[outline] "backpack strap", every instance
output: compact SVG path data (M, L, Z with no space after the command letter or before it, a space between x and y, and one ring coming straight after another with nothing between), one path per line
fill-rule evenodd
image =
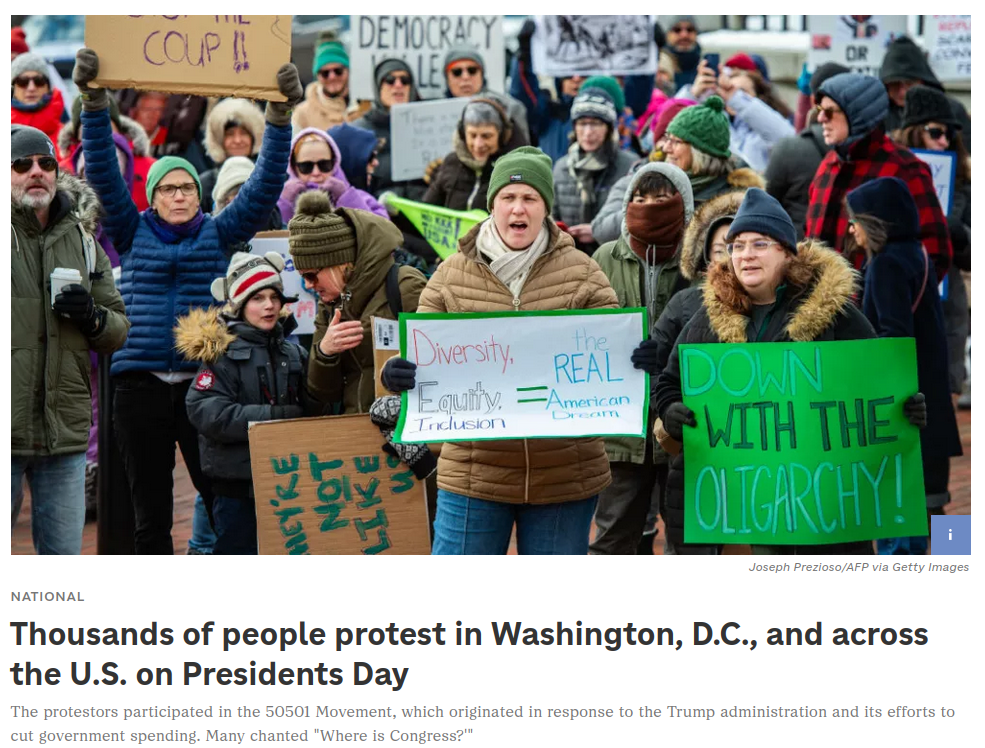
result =
M924 275L922 284L917 296L910 311L914 314L921 301L926 288L929 274L929 260L928 253L925 246L921 245L921 249L923 253L924 261Z
M386 293L389 306L394 315L395 320L403 310L402 302L402 298L399 287L399 277L400 265L395 262L391 267L388 272L386 280Z

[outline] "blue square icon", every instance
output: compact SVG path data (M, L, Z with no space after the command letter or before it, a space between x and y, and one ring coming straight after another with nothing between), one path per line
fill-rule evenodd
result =
M931 520L931 555L971 555L971 515L932 515Z

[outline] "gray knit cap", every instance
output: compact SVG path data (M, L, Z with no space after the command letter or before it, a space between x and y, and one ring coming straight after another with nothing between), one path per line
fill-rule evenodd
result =
M11 61L11 83L19 76L29 71L35 71L48 78L48 63L43 57L37 54L28 52L19 55Z
M455 46L450 49L446 55L444 60L443 69L447 76L447 71L450 65L461 60L474 60L484 72L485 68L485 63L483 57L476 48L467 46Z

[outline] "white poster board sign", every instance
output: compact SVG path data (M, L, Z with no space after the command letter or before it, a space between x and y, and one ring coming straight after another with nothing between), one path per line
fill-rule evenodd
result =
M451 48L470 47L476 49L483 58L487 89L503 93L506 72L505 53L501 15L351 15L350 20L350 94L359 99L372 100L377 95L373 76L376 65L385 58L397 58L407 62L421 98L440 98L445 95L446 85L443 62L447 53Z
M442 158L453 150L452 137L461 117L462 111L469 99L457 98L394 105L391 109L391 172L393 181L413 180L422 178L429 163L437 158Z
M810 38L810 47L808 51L808 66L813 70L823 63L831 61L847 66L854 72L877 77L887 45L896 38L907 33L907 15L844 16L836 15L809 15L806 20Z
M403 442L462 441L493 439L616 435L645 436L649 388L647 375L631 365L632 352L646 336L645 311L637 309L546 312L509 312L482 314L400 314L401 356L417 365L416 388L404 394L396 438Z
M250 243L252 254L261 256L268 252L278 252L285 260L285 269L281 272L285 296L298 297L298 301L290 306L299 326L293 332L300 335L313 334L319 296L313 292L305 289L303 280L295 268L289 251L287 231L259 232Z
M653 37L653 18L648 15L536 15L536 30L531 40L532 65L539 75L559 77L601 75L623 75L655 73L657 68L657 49Z
M941 152L911 148L911 152L930 167L936 192L943 212L947 216L950 212L953 199L953 191L956 172L956 154L952 152Z
M959 81L970 80L972 51L971 46L971 15L932 15L924 17L925 40L928 51L928 61L940 81Z

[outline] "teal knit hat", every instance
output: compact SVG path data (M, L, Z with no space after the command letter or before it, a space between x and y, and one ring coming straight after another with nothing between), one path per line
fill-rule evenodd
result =
M616 108L617 113L617 117L623 114L626 106L624 93L622 88L617 80L610 76L593 76L584 80L579 90L584 91L590 88L601 88L610 96Z
M503 188L512 184L526 184L535 189L545 201L549 215L552 211L554 199L553 165L550 157L538 148L530 146L522 146L498 158L493 169L487 194L487 209L491 211L495 196Z
M156 161L151 167L148 173L146 183L146 194L148 203L153 203L153 194L159 182L169 173L177 169L183 169L191 175L198 188L199 200L202 195L202 188L199 175L195 167L185 159L175 156L164 156Z
M339 41L329 40L318 45L315 52L312 68L312 74L317 77L320 69L328 64L339 64L349 69L349 57L343 45Z
M678 113L671 122L666 131L705 153L720 158L727 158L731 156L730 147L730 127L728 118L724 111L724 102L719 96L711 96L702 104L685 108Z

